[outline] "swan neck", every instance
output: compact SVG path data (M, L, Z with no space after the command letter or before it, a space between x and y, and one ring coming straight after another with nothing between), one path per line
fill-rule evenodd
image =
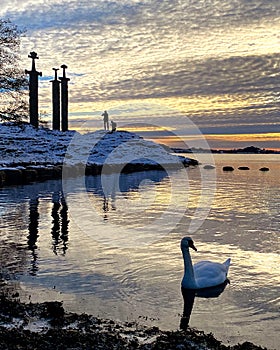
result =
M184 262L184 276L182 282L182 287L187 288L194 288L198 287L196 285L192 260L190 255L189 248L184 248L182 250Z

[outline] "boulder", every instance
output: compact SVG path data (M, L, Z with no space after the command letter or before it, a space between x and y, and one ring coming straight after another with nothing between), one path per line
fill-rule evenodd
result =
M223 171L232 171L235 169L231 166L224 166L223 169Z
M237 168L240 170L250 170L250 168L246 166L241 166Z
M215 169L215 166L210 164L207 164L206 166L205 164L203 168L208 170Z
M15 185L22 184L23 180L23 173L21 169L9 167L6 168L2 168L1 170L5 172L5 184L11 185Z
M0 187L4 186L6 177L5 171L1 170L0 171Z
M25 168L26 169L22 170L23 177L23 181L24 183L28 183L36 181L38 177L38 174L36 170L35 169Z
M55 179L61 178L62 174L62 167L61 165L57 165L53 167L53 178L57 178Z
M36 170L36 171L38 175L38 180L40 181L49 180L47 179L52 179L53 177L54 172L53 167L41 166L31 166L30 169Z
M267 167L262 167L258 170L265 172L265 171L269 171L269 168Z

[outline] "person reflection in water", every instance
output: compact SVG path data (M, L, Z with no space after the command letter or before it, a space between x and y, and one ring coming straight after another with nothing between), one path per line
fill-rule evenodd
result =
M119 179L118 174L113 173L113 174L108 175L104 175L102 178L102 182L103 200L103 204L102 208L104 215L104 220L108 220L109 218L108 213L109 215L110 210L116 210L116 204L115 206L116 197L116 193L119 189L119 184L118 186Z
M183 314L180 321L180 329L183 330L187 330L188 326L189 326L190 318L193 308L195 297L204 298L216 298L225 290L226 286L230 283L228 279L224 282L224 283L214 287L212 287L200 289L194 290L196 289L191 289L181 288L181 292L183 297L184 303Z
M104 196L103 203L104 221L105 220L109 219L108 218L108 217L107 213L109 212L109 200L108 198Z

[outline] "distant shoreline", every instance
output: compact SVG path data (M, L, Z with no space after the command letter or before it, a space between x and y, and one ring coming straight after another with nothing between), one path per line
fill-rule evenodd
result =
M187 149L177 148L171 148L172 151L176 153L203 153L224 154L280 154L280 151L267 149L263 149L253 146L247 146L249 147L234 149L212 149L192 148Z

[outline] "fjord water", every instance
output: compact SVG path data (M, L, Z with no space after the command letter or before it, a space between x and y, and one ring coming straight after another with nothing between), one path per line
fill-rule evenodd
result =
M279 340L280 270L279 244L280 208L279 174L280 168L279 155L220 155L215 155L216 169L207 169L207 183L211 191L210 200L205 200L201 183L203 164L195 168L170 172L156 171L128 174L119 176L91 177L86 178L88 204L92 205L90 210L84 206L82 182L67 178L66 194L60 181L51 181L23 186L2 188L0 192L0 287L13 293L18 292L21 299L28 301L63 300L66 309L77 312L85 312L101 317L158 326L163 329L178 329L183 309L183 302L180 286L183 270L183 261L180 248L180 239L187 235L191 235L199 252L191 252L194 262L205 259L222 262L231 256L232 262L229 273L230 283L218 298L195 298L189 326L213 333L219 339L232 343L247 341L277 349ZM232 172L222 172L223 165L231 165L236 169ZM205 209L198 225L190 226L202 212L197 207ZM271 170L267 172L258 171L261 166L266 166ZM238 166L248 166L250 170L239 170ZM166 231L161 223L169 227Z

